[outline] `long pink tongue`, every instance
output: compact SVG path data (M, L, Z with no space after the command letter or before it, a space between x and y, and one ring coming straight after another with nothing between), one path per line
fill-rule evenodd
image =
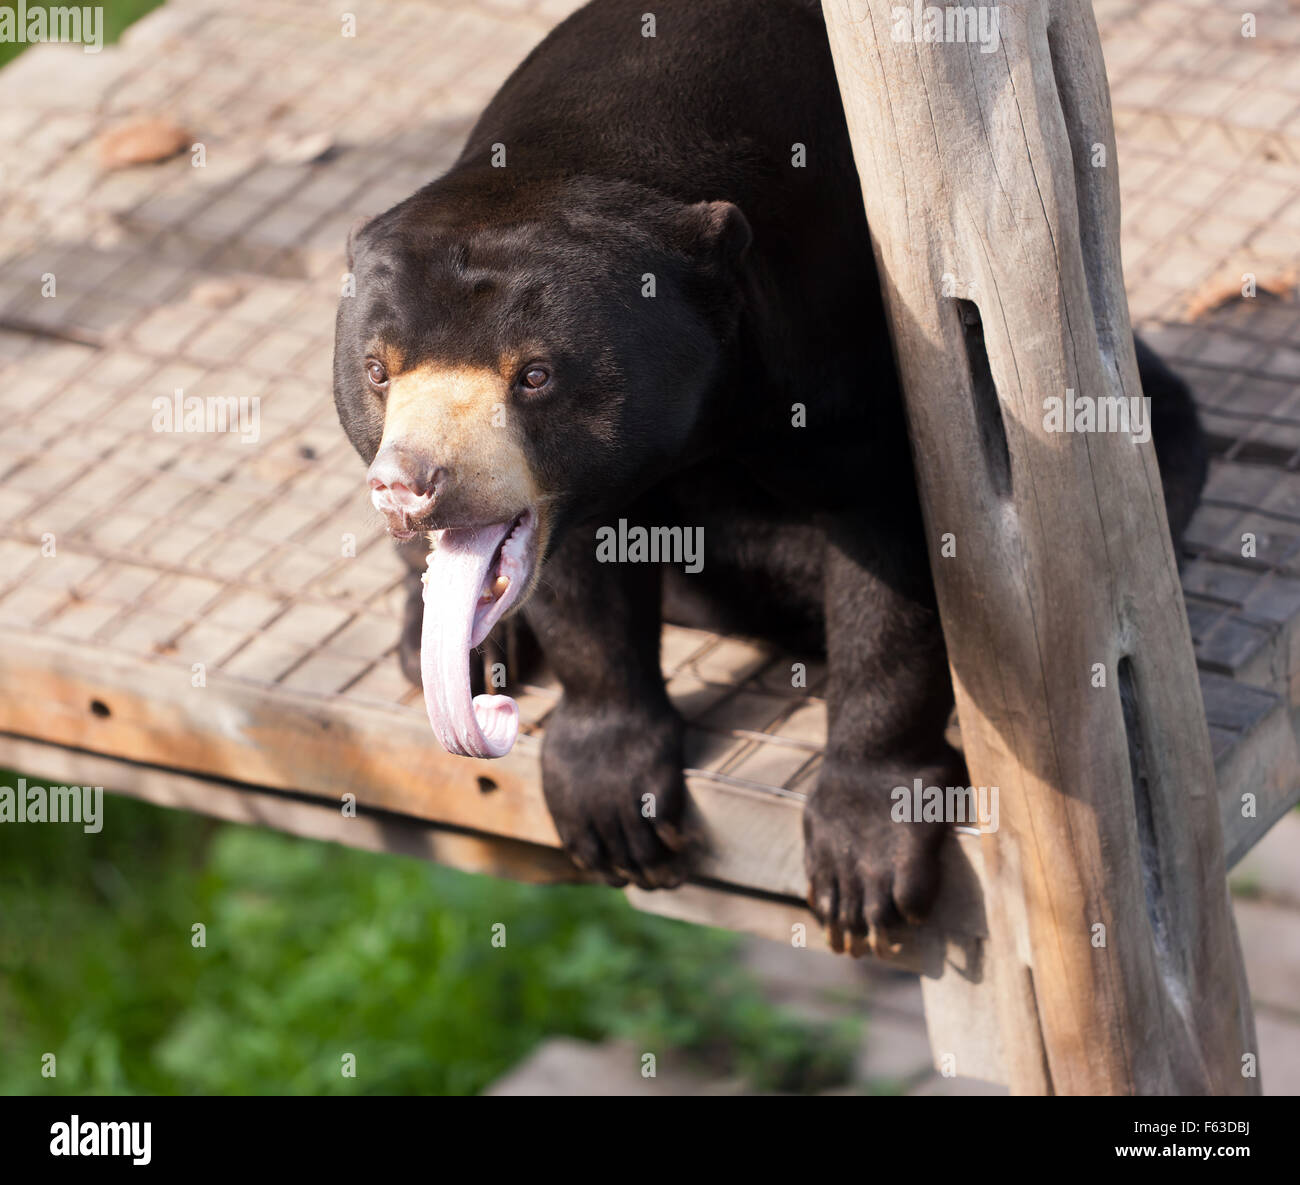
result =
M480 695L471 699L469 665L471 648L481 643L491 625L479 611L481 594L498 547L512 526L507 523L479 530L445 530L439 533L424 576L421 666L424 695L429 721L445 750L454 754L485 758L503 757L513 746L518 734L518 707L510 697L502 695Z

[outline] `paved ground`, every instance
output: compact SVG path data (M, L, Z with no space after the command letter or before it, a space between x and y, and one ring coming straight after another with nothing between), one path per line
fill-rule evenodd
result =
M314 509L331 504L330 558L337 557L337 530L351 530L374 554L380 585L397 574L356 486L354 459L333 422L328 371L345 229L358 214L381 211L449 164L473 118L507 72L573 4L568 0L480 0L472 3L353 0L357 36L344 38L337 14L310 0L174 0L130 31L120 47L90 56L68 46L36 46L0 74L0 472L0 585L29 558L42 531L79 532L105 553L174 557L178 579L198 582L264 566L267 583L303 584L328 567L308 529ZM1300 389L1300 323L1292 310L1256 321L1253 336L1215 337L1185 323L1205 294L1249 271L1283 284L1300 257L1300 6L1289 0L1256 3L1257 37L1241 36L1241 9L1223 0L1097 0L1112 83L1125 205L1124 253L1133 314L1160 346L1202 377L1230 370L1243 381L1287 412ZM1257 1004L1265 1089L1300 1092L1300 888L1295 875L1299 829L1293 814L1240 869L1238 915ZM263 440L256 462L228 483L228 517L145 536L160 500L182 505L192 481L226 482L235 469L229 452L207 446L182 450L143 429L154 394L175 390L263 395ZM870 1030L858 1078L924 1093L975 1087L938 1080L929 1069L915 983L870 976ZM848 1007L842 993L858 989L868 973L821 956L754 945L751 956L777 996L810 1011ZM206 161L197 169L188 153L158 166L103 174L94 139L119 119L162 113L187 126ZM359 656L344 655L336 668L298 671L305 684L331 678L379 696L398 694L391 665L369 672ZM555 1059L544 1050L541 1072L552 1089L592 1069L585 1052ZM1233 414L1221 383L1204 395L1212 427L1230 429ZM94 637L106 621L70 612L60 620L71 636ZM273 637L243 660L257 674L283 660ZM245 620L267 608L251 591L231 612ZM0 606L8 623L28 624L20 595ZM1300 426L1277 418L1267 431L1300 444ZM257 526L215 548L212 537L234 522ZM151 607L149 628L168 630L168 606ZM291 629L311 634L328 623L299 615ZM50 458L65 465L64 480L50 490ZM202 646L217 647L223 623L213 619ZM171 594L192 601L203 589L190 582ZM241 550L253 537L266 547L254 557ZM123 566L123 599L135 596Z

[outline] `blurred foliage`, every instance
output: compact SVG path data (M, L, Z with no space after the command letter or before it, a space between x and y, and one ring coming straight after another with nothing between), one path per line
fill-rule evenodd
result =
M153 9L161 6L162 0L110 0L106 3L91 6L102 8L103 40L105 45L115 42L126 27ZM25 43L0 42L0 67L28 47ZM57 6L65 6L73 0L48 0L27 0L26 8L29 12L38 8L48 9ZM0 8L17 12L16 0L0 0Z
M102 833L90 836L74 825L0 825L0 1093L471 1093L483 1088L550 1035L630 1038L665 1065L683 1057L712 1074L740 1077L755 1088L808 1091L845 1081L849 1072L857 1025L831 1029L795 1021L769 1004L739 959L734 936L638 913L614 890L580 887L533 887L462 874L405 858L358 851L162 809L107 795ZM56 1079L39 1076L44 1052L58 1055ZM343 1078L340 1057L355 1054L357 1077ZM206 948L191 945L193 923L206 926ZM506 926L506 946L491 945L494 924Z

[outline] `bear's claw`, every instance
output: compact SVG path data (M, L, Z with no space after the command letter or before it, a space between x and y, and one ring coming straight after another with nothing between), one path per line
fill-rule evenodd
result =
M895 822L890 818L888 787L881 791L877 784L891 776L865 767L853 769L844 777L828 766L806 805L804 815L805 865L809 881L808 905L822 926L832 951L860 956L868 951L884 959L900 952L899 931L926 919L937 894L939 849L945 830L944 824Z

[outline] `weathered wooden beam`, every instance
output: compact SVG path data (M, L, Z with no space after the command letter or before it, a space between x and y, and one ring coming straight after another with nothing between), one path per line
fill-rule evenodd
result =
M486 762L450 756L431 742L423 713L323 696L212 674L201 689L191 686L189 665L166 657L125 654L107 647L0 629L0 762L24 740L71 751L58 772L73 784L84 784L97 756L119 759L130 780L105 786L146 797L147 771L230 785L244 794L263 789L322 801L335 812L348 794L363 808L527 845L565 862L541 793L537 738L523 736L508 757ZM760 907L750 930L788 941L790 907L802 910L806 886L802 852L802 795L750 788L701 775L687 777L693 812L713 842L694 867L699 879L762 901L782 900L777 912ZM897 959L900 966L939 975L949 944L962 949L985 934L978 888L966 852L955 843L945 855L947 894L942 905L944 924L916 937ZM203 810L197 789L181 805ZM42 766L24 766L16 755L15 767L48 776ZM675 916L679 907L663 899L661 911ZM270 826L289 816L277 808Z
M1252 1093L1253 1019L1228 899L1213 762L1153 448L1123 434L1050 432L1044 425L1044 399L1071 390L1091 397L1140 395L1119 256L1119 201L1109 97L1095 22L1087 0L1003 0L995 46L897 38L897 6L887 0L823 0L900 367L971 781L1000 787L1002 830L984 841L989 949L1007 1078L1014 1091L1073 1093ZM955 540L956 556L941 553L945 533ZM1134 705L1126 725L1121 688Z

